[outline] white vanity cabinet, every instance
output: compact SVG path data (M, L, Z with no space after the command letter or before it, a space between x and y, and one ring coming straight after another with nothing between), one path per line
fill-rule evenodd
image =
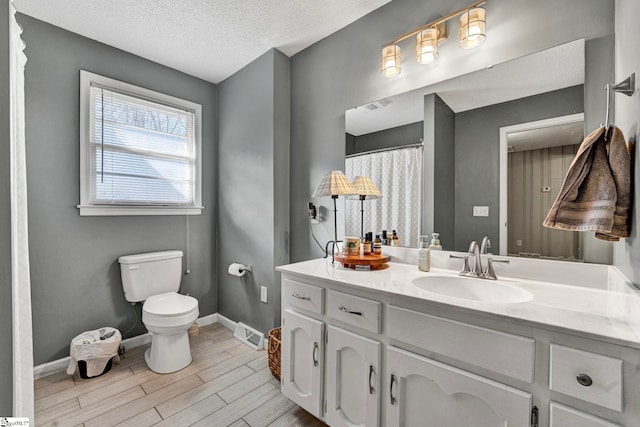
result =
M543 321L533 323L421 298L403 290L403 282L386 278L387 272L345 272L343 277L356 277L353 282L322 276L337 271L320 263L309 262L315 268L308 275L282 267L282 392L301 407L333 427L378 427L633 427L640 426L640 404L635 396L640 396L640 351L634 346L626 346L607 339L606 335L587 334L546 325Z
M282 392L293 401L315 416L322 417L321 409L322 389L323 382L324 326L322 322L289 310L285 309L283 313L283 318L281 348L281 376Z
M506 427L529 427L532 398L531 394L427 358L390 346L387 350L387 373L389 387L386 420L386 427Z
M380 361L381 355L381 343L345 328L369 330L379 333L381 303L343 293L329 291L314 285L282 277L282 302L281 390L286 396L313 415L324 420L332 426L357 427L375 427L379 425L381 385ZM324 297L327 293L326 315Z
M326 397L327 405L325 417L328 424L337 427L375 426L379 425L380 381L380 354L381 344L375 341L337 327L329 325L327 333L328 340L326 348L327 350L325 379L326 383Z

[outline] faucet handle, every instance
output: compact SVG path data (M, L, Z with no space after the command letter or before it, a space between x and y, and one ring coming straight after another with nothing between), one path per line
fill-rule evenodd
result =
M508 264L511 261L507 260L503 260L497 259L487 258L487 266L485 271L483 275L483 278L493 280L497 280L497 277L493 268L493 262L504 263Z
M469 257L468 255L462 256L450 254L449 258L459 259L463 259L464 260L463 267L459 275L464 276L468 275L470 272L469 261Z

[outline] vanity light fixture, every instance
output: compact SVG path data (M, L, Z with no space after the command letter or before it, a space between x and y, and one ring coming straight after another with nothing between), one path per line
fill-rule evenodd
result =
M416 59L419 64L429 64L435 62L438 57L438 28L429 28L418 33L416 37Z
M461 47L467 49L478 47L486 40L486 13L485 9L478 7L485 4L487 0L480 0L466 7L408 32L385 44L382 49L381 72L385 77L394 77L401 73L401 49L399 43L411 37L416 36L416 59L419 64L433 64L438 58L438 44L447 39L446 22L460 15L460 25L459 34Z
M321 182L311 197L315 197L332 196L334 207L334 241L327 243L332 243L332 263L335 263L335 247L338 242L337 235L337 207L336 202L339 195L344 195L348 196L356 194L356 192L351 183L344 173L340 171L329 171L323 178Z
M474 8L468 10L460 16L459 41L461 47L465 49L470 49L475 48L483 44L486 39L486 11L482 8Z
M358 176L353 180L354 194L348 197L349 199L360 200L361 206L361 237L364 237L363 219L364 215L364 200L371 200L381 198L382 194L373 181L367 176Z
M392 77L400 74L401 70L400 64L401 62L401 47L394 45L384 47L382 51L382 57L381 64L382 74L386 77Z

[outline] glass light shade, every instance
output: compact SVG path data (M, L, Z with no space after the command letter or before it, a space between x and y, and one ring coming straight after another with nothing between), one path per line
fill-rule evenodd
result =
M435 62L438 57L438 30L435 28L429 28L418 33L416 37L416 59L419 64L429 64Z
M475 48L483 44L486 38L486 11L482 8L475 8L469 10L461 15L460 19L459 40L461 48L470 49Z
M400 63L401 65L401 48L395 45L387 46L382 49L381 68L382 74L386 77L392 77L400 74L401 70Z
M321 182L311 197L347 195L357 194L351 183L344 173L340 171L329 171L323 178Z
M349 196L349 199L364 199L368 200L375 199L382 197L382 195L380 191L375 184L369 177L365 176L357 176L353 182L354 191L353 195Z

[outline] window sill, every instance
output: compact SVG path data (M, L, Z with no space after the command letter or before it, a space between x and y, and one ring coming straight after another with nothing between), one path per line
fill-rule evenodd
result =
M108 206L86 205L78 205L80 212L80 216L147 216L196 215L200 215L204 207L190 207L186 208L182 207L136 206Z

